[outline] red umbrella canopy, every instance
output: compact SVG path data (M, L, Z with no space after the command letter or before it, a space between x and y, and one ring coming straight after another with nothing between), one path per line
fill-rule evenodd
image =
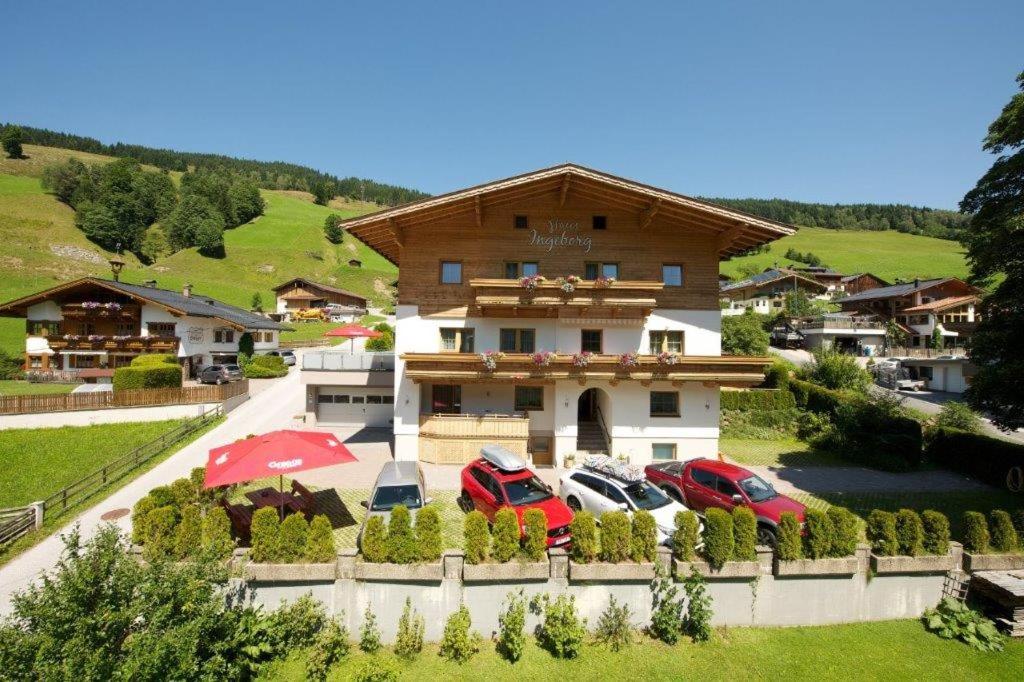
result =
M333 434L310 431L281 430L255 436L210 450L203 488L208 488L328 466L357 461L350 451Z
M355 338L379 338L383 333L355 324L349 324L327 331L324 336L332 337Z

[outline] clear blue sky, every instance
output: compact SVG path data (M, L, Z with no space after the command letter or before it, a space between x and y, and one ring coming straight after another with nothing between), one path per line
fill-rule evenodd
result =
M342 175L359 175L437 193L569 160L693 195L778 197L823 202L900 202L952 208L992 161L979 147L987 126L1015 91L1014 76L1024 68L1024 2L665 2L417 2L233 3L229 2L7 2L0 52L0 119L117 141L299 163Z

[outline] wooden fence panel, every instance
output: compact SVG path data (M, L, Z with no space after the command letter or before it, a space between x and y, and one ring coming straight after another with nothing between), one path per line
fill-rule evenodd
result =
M136 389L90 393L11 396L0 396L0 414L17 414L89 410L122 407L135 407L220 402L247 393L249 389L248 379L220 385L206 385L151 389Z

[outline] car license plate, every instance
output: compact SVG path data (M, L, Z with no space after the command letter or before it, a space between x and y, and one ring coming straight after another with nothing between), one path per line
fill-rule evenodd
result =
M559 545L567 543L570 539L570 537L566 536L564 537L558 538L554 540L553 544L555 545Z

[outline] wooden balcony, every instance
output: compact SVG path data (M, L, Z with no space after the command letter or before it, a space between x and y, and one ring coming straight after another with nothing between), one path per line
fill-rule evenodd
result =
M503 317L632 317L640 319L647 317L657 305L655 295L664 288L663 282L643 281L616 281L609 285L601 285L594 281L582 281L576 284L572 292L564 292L556 280L547 280L540 283L533 289L524 288L517 279L474 279L469 282L474 291L474 302L482 316Z
M527 455L527 446L529 435L529 418L525 414L517 413L508 415L498 414L422 414L419 420L419 456L422 461L440 464L465 464L479 457L480 449L486 444L500 444L526 459Z
M400 357L406 364L405 375L415 382L455 384L470 383L515 383L544 384L562 380L577 380L581 385L589 381L609 381L613 386L624 380L639 381L645 385L653 381L670 381L677 385L683 382L700 382L710 385L745 387L760 384L764 379L764 370L773 360L768 357L721 356L677 356L674 364L661 363L656 355L638 355L635 366L623 367L619 355L592 355L586 367L575 367L572 354L557 354L544 366L537 365L530 354L510 353L498 360L493 370L486 369L481 355L473 353L406 353Z
M86 336L80 336L76 339L57 336L47 338L48 344L53 351L96 351L138 353L177 353L180 341L179 337L145 336L115 337L109 336L104 336L91 340Z
M86 307L81 303L65 304L60 308L63 319L109 319L114 320L139 319L141 309L138 304L119 304L118 308L112 309L102 304L98 307Z

